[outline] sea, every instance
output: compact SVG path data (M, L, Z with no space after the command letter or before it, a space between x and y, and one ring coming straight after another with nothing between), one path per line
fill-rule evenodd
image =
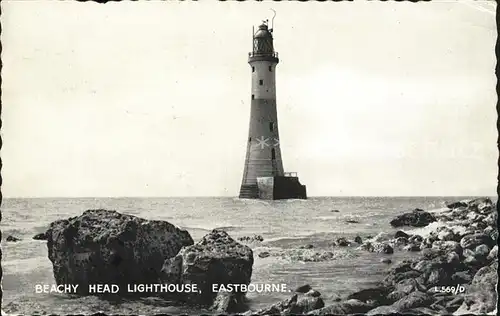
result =
M392 234L398 230L389 225L390 220L403 212L419 208L426 210L438 210L445 207L446 203L474 198L470 197L312 197L306 200L292 200L270 201L241 199L230 197L182 197L178 198L5 198L2 202L1 241L3 275L2 284L3 292L2 313L13 314L88 314L100 312L111 314L188 314L195 315L212 312L198 307L184 306L152 297L133 300L107 300L94 296L81 297L62 294L40 294L35 292L35 284L55 284L45 241L33 240L34 235L45 231L51 222L79 215L89 209L108 209L153 220L164 220L189 231L195 242L215 228L223 229L235 239L245 236L262 235L263 242L248 242L254 253L252 284L285 284L287 289L292 290L307 283L320 292L326 304L355 291L374 285L383 278L390 265L380 262L384 258L390 258L393 263L419 254L397 251L393 255L371 253L352 247L335 247L331 245L339 236L352 240L358 235L364 240L382 233ZM249 309L256 310L290 297L292 293L286 292L247 293ZM19 242L5 242L8 235L20 238ZM270 256L262 258L258 255L263 252L268 252ZM313 260L327 253L326 260ZM312 245L311 249L302 249L308 245Z

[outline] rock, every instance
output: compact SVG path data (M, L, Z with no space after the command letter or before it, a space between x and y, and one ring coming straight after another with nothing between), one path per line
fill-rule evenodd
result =
M474 249L478 246L482 244L484 244L488 246L493 246L493 242L489 236L483 233L476 233L474 234L466 235L461 239L460 244L462 248L467 249Z
M490 252L490 248L486 245L485 244L481 244L476 247L474 251L476 258L483 258L483 259L487 257L488 256Z
M485 314L493 312L496 308L497 302L496 284L498 278L497 273L498 263L494 262L488 266L481 268L475 275L470 285L466 289L464 302L455 313L459 315L464 314Z
M309 290L305 295L306 296L314 297L318 297L321 296L321 293L313 289Z
M356 236L354 240L354 242L359 243L357 244L362 244L362 238L360 236Z
M421 244L416 244L412 243L407 245L403 248L403 250L408 251L420 251L421 249Z
M407 239L411 236L409 235L404 232L400 230L396 232L394 236L394 238L395 238L403 237Z
M337 209L333 209L335 210L331 210L331 212L335 212L336 213L341 212Z
M456 252L452 252L448 254L446 259L446 263L450 265L458 265L460 262L460 257Z
M304 246L299 247L302 249L310 249L314 248L314 245L310 244L308 244Z
M375 315L394 314L398 314L400 311L395 307L385 305L387 306L380 306L373 309L367 312L366 315Z
M348 219L347 218L346 223L353 223L354 224L359 223L359 221L352 219Z
M254 312L248 313L248 315L277 315L304 314L308 313L312 311L318 310L324 307L324 303L321 297L317 296L299 296L299 294L295 294L290 298L285 300L277 303L267 308ZM247 316L247 313L243 314Z
M370 242L374 242L373 243L377 242L381 242L386 241L392 239L393 235L393 234L388 233L384 232L380 232L380 233L375 236L376 237L371 238ZM367 237L367 239L369 238L371 237Z
M163 265L161 281L165 283L182 284L196 284L201 293L186 293L184 298L188 301L196 304L212 306L212 308L220 308L215 299L216 293L213 292L212 285L217 283L219 291L224 288L231 292L232 298L224 297L223 300L231 302L232 307L243 305L243 301L245 294L244 289L229 289L228 284L243 284L248 285L251 279L253 262L254 262L252 250L248 247L237 242L224 231L215 229L206 235L199 241L193 245L182 248L178 255L165 261ZM223 312L233 312L227 310Z
M432 249L437 249L440 253L445 254L449 253L454 252L462 256L463 250L459 243L455 241L435 241L432 245Z
M47 236L45 232L44 233L40 233L35 235L32 239L37 240L47 240Z
M459 272L455 272L451 277L452 284L468 284L472 281L472 277L469 272L470 271L457 271Z
M296 288L294 292L297 293L307 293L312 290L312 288L309 284L305 284L305 285L300 286Z
M390 293L389 293L387 297L389 301L394 302L395 302L415 291L420 291L424 292L428 289L422 285L415 279L411 278L412 279L404 279L397 283L395 286L394 290Z
M335 244L338 246L342 246L342 247L350 245L349 244L349 243L346 238L342 237L341 237L337 239Z
M417 242L421 242L423 241L423 237L419 235L412 235L407 239L412 243Z
M422 227L426 226L431 223L436 221L436 218L430 213L424 211L420 209L415 209L414 211L402 214L403 215L398 216L389 223L394 227L409 226L418 227Z
M409 295L402 298L393 304L392 306L401 311L419 307L425 307L430 305L433 299L430 295L424 292L418 291L413 291Z
M17 242L21 240L21 239L18 238L11 235L9 235L8 237L7 235L6 241L9 242Z
M386 305L393 302L388 301L387 296L394 288L382 286L381 287L377 287L364 289L351 294L346 298L349 300L358 300L362 302L366 303L374 301L376 305Z
M395 247L404 246L408 244L408 239L404 237L399 237L394 240L393 239L393 244Z
M127 295L127 285L136 283L145 284L157 283L161 272L162 265L165 259L175 256L183 246L193 245L193 240L187 231L180 229L166 221L150 221L138 217L101 209L85 211L82 215L65 220L59 220L51 223L46 235L47 239L48 256L53 266L54 277L57 284L78 284L78 294L88 295L88 284L117 284L121 288L119 294ZM137 295L151 295L148 293L133 293Z
M209 309L220 313L225 313L228 311L240 311L242 310L242 306L233 293L224 291L223 291L216 293L216 296L213 300L212 306Z
M494 260L498 258L498 245L495 245L491 250L488 255L487 258L487 259L491 261L492 260Z
M474 211L477 211L483 214L491 212L493 208L493 202L488 198L478 198L468 202L468 208Z
M390 245L383 243L378 243L374 245L373 251L379 253L389 254L393 254L394 250L393 249Z
M457 236L455 235L454 231L448 228L444 228L438 232L437 239L443 241L453 241L457 240Z
M380 260L381 263L390 264L392 263L392 260L388 258L384 258Z
M343 302L337 302L322 308L313 311L308 313L308 315L336 315L359 314L363 314L373 308L373 305L354 299L350 299Z
M266 251L259 253L258 257L259 256L261 258L266 258L270 256L270 253Z
M455 202L453 203L447 204L447 207L451 209L462 208L462 207L466 207L469 205L465 202Z

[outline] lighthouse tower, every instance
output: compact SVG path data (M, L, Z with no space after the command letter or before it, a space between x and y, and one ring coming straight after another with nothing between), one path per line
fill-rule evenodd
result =
M253 35L253 50L249 54L248 62L251 67L251 105L249 131L247 142L247 148L242 183L239 198L282 199L297 198L306 198L305 187L299 183L296 173L285 173L284 171L280 146L276 99L276 67L279 62L278 55L273 46L273 29L269 29L265 20Z

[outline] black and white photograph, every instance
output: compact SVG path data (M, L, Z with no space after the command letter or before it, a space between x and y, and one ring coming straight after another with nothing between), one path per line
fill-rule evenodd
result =
M496 75L497 5L494 0L378 1L95 1L5 0L1 2L1 106L1 315L104 314L123 315L375 315L396 313L418 315L496 315L498 311L498 148Z

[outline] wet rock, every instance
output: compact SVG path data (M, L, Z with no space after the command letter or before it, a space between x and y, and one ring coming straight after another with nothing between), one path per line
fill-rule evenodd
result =
M418 227L422 227L426 226L431 223L436 221L436 219L431 213L424 211L420 209L415 209L414 211L403 214L394 219L389 223L394 227L409 226Z
M360 314L364 314L375 306L355 299L350 299L343 302L337 302L327 306L320 309L315 310L307 314L309 315L337 315Z
M395 238L403 237L407 239L411 236L409 235L404 232L399 230L399 231L396 232L394 236L394 238Z
M475 275L470 285L466 290L464 302L456 312L456 314L484 314L493 312L496 308L497 302L496 284L498 278L497 273L498 263L494 262L488 266L481 268Z
M494 205L490 198L478 198L468 202L468 208L471 210L476 211L482 214L487 214L493 211L493 207Z
M469 205L465 202L455 202L453 203L447 204L447 207L451 209L462 208L464 208L468 206Z
M394 239L392 243L394 247L406 246L408 243L408 239L404 237L399 237L395 239Z
M380 260L381 263L390 264L392 263L392 260L388 258L384 258Z
M418 244L413 243L406 245L403 249L403 250L408 251L414 252L416 251L420 251L421 249L421 244Z
M309 284L305 284L305 285L300 286L296 288L294 292L299 293L307 293L312 290L312 288Z
M413 243L417 242L421 242L423 241L423 237L419 235L412 235L408 238L409 242Z
M47 240L47 236L45 232L43 233L36 234L35 236L33 236L34 241L35 240Z
M350 223L354 224L359 223L359 221L352 219L348 219L347 218L346 223Z
M305 296L316 297L322 296L321 295L321 293L320 292L313 289L309 290L306 294L305 292Z
M161 272L162 265L165 259L175 256L183 246L193 245L193 240L187 231L182 230L166 221L150 221L138 217L101 209L85 211L82 215L68 219L52 222L46 234L47 239L48 256L53 266L54 277L57 284L78 284L78 294L88 295L88 284L118 284L122 290L119 294L127 295L127 285L136 283L147 284L157 283ZM146 295L147 293L135 293L135 295Z
M472 277L469 271L458 271L453 274L451 278L452 282L452 284L468 284L472 281Z
M349 243L346 238L342 237L341 237L337 239L335 243L338 246L340 246L344 247L349 245Z
M393 306L384 305L386 306L379 306L367 312L366 315L376 315L393 314L397 314L401 312L395 307Z
M390 293L388 294L387 299L391 302L395 302L415 291L420 291L424 292L428 289L421 284L415 279L412 278L408 279L404 279L397 283L395 286L394 290Z
M308 245L302 246L301 245L300 249L310 249L314 248L314 245L310 244L306 244Z
M21 240L20 238L15 237L11 235L9 235L8 237L7 235L6 241L9 242L17 242Z
M458 265L460 262L460 257L456 252L452 252L448 254L446 258L446 263L453 266L456 265Z
M459 236L456 236L456 235L453 230L450 229L445 227L445 228L440 230L437 235L437 239L443 241L455 241L458 239L459 241Z
M338 209L335 209L333 210L330 211L336 213L340 212Z
M266 258L270 256L270 253L266 251L259 253L258 257L259 256L261 258Z
M435 241L432 245L432 249L434 249L438 250L440 254L445 254L449 253L454 252L460 255L463 253L463 250L459 243L455 241Z
M213 300L212 306L209 308L212 310L221 313L225 313L229 311L233 312L237 311L241 311L243 309L243 305L239 302L234 294L230 292L222 291L217 293L215 298Z
M474 234L466 235L461 239L460 244L462 248L467 249L474 249L478 246L482 244L489 245L487 246L492 246L493 242L489 236L483 233L476 233Z
M349 300L353 299L358 300L365 303L375 302L375 305L386 305L391 302L387 299L387 295L394 289L391 287L380 286L380 287L369 288L361 290L351 294L346 298Z
M487 257L487 260L494 260L498 258L498 245L495 245L491 250Z
M419 307L424 307L428 306L432 303L433 299L430 295L424 292L418 291L414 291L407 296L402 298L393 304L392 306L401 311Z
M356 236L354 240L354 242L359 243L357 244L362 244L362 242L363 242L361 237L360 236Z
M483 244L481 244L476 247L474 251L476 258L485 258L489 255L490 251L490 249L487 245Z
M197 304L210 306L220 312L222 306L229 306L234 307L243 305L245 292L242 288L230 289L228 284L249 284L251 279L253 262L253 253L250 248L237 242L224 231L215 229L195 244L182 248L178 255L164 261L161 281L166 283L181 284L196 284L201 293L185 293L186 301ZM222 300L232 304L219 304L212 288L212 284L217 284L219 290L226 288L232 297L223 296ZM233 312L227 310L223 312Z
M297 293L290 298L272 305L270 307L254 312L247 312L242 315L289 315L306 314L312 311L318 310L324 307L324 302L320 296L309 296Z
M388 254L393 254L394 250L393 249L389 244L383 243L376 243L373 248L373 252Z

